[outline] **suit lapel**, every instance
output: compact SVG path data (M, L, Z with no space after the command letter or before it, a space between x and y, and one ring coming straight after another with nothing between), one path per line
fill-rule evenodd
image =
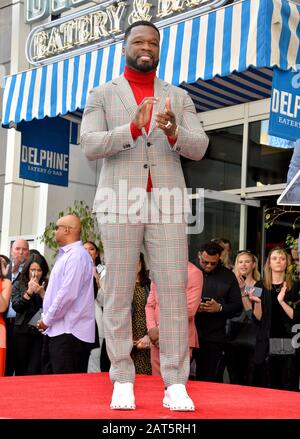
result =
M125 108L129 114L131 119L133 119L136 112L137 104L133 93L128 81L126 80L124 76L120 76L112 81L112 82L116 87L116 91L120 98Z

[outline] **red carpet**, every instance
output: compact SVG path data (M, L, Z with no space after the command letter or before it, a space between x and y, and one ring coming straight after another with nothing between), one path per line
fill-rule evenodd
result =
M8 419L134 419L159 419L163 420L182 419L300 419L300 393L231 385L190 381L187 388L196 405L196 411L187 413L179 412L172 412L162 407L163 387L162 381L159 377L143 376L137 376L135 387L137 409L133 411L114 411L109 409L112 387L107 373L93 373L89 374L55 375L24 377L10 377L0 378L0 417Z

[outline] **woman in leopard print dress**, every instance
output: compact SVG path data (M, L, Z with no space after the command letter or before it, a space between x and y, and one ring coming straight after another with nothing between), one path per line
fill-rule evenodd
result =
M147 275L146 267L143 254L141 252L138 268L138 273L133 296L132 309L132 332L134 345L131 354L131 356L135 364L136 374L145 374L150 375L152 374L150 358L150 340L147 334L145 307L149 291L149 279Z

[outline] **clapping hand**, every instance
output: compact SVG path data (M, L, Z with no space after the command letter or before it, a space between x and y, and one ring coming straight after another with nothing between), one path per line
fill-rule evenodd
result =
M158 98L154 97L145 97L142 101L140 105L138 107L133 121L134 125L139 129L141 129L146 126L150 119L152 107L158 100Z
M285 295L287 290L287 286L286 282L284 282L277 297L278 302L280 303L284 302Z
M176 119L175 115L171 109L171 104L170 99L168 96L166 99L165 109L163 113L157 113L155 116L156 126L164 131L165 135L169 137L174 138L176 137L176 132L177 128Z
M241 275L237 277L238 282L240 289L240 290L244 290L245 286L246 286L245 279L242 275Z
M10 264L7 264L5 260L1 257L0 259L1 265L1 269L3 277L7 277L8 275L9 270L10 268Z

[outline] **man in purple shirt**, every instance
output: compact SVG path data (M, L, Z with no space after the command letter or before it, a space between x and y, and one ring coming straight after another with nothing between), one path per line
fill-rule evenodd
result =
M87 372L88 359L91 347L90 343L94 342L95 331L94 295L93 284L93 261L80 240L81 226L79 218L73 215L68 215L58 219L55 229L55 238L60 247L59 253L55 264L52 270L44 299L42 319L37 324L38 329L46 335L43 350L44 373L80 373Z

